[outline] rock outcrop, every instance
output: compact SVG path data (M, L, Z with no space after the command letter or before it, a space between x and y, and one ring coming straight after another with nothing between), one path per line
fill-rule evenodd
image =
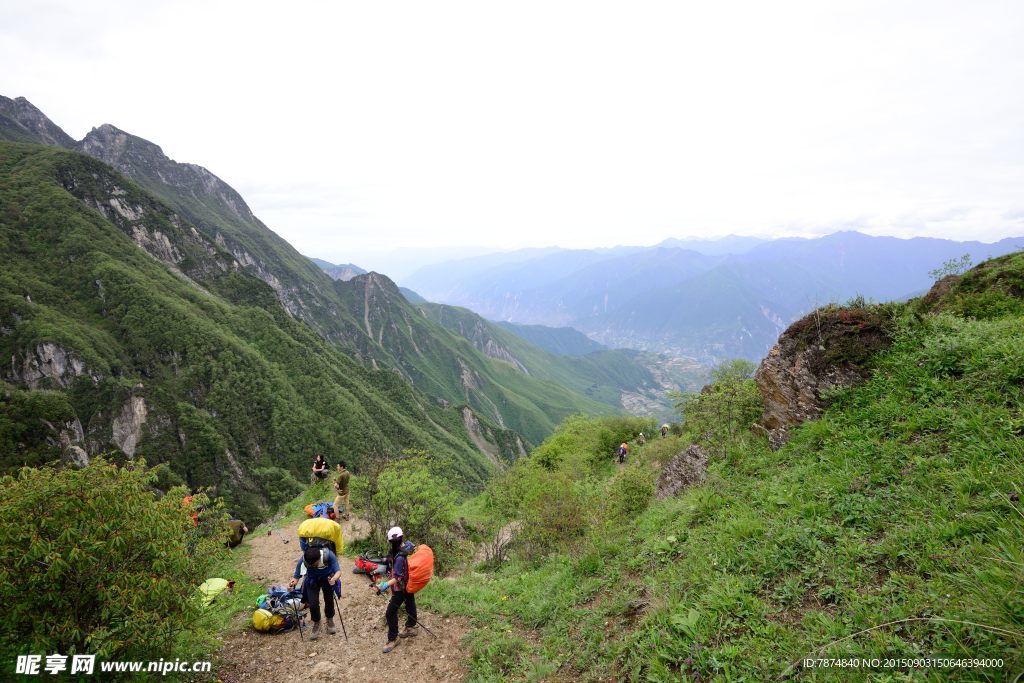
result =
M119 449L130 457L134 455L136 447L141 437L142 427L147 417L147 408L144 398L139 396L132 396L124 405L119 415L114 418L112 424L112 439Z
M678 495L682 490L703 483L709 459L709 455L706 449L698 445L694 444L676 455L663 470L656 484L656 498L661 500Z
M756 371L755 378L764 398L765 409L757 430L766 432L772 449L778 449L789 439L789 429L805 422L817 419L825 409L825 396L829 390L859 383L867 377L869 370L867 363L871 356L891 346L891 339L879 314L867 308L832 308L815 311L792 325L783 334Z
M72 352L59 345L49 342L43 342L25 352L22 357L12 356L9 371L4 373L3 379L18 384L24 385L31 389L46 388L68 388L76 377L90 374L83 361L75 356Z

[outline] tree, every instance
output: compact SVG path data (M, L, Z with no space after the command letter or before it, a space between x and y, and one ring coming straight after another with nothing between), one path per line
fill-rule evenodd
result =
M368 502L367 515L373 540L380 545L386 544L386 531L393 526L401 526L406 538L415 542L423 542L433 547L439 565L453 562L457 553L458 540L453 530L456 498L448 483L432 474L428 454L418 451L404 451L400 459L382 459L378 467L372 467L365 476Z
M928 274L931 279L937 281L951 275L961 275L973 266L970 253L966 253L958 259L950 259L944 262L941 267L931 270Z
M156 652L173 654L178 636L192 627L201 608L195 589L204 579L208 568L223 552L225 514L203 494L194 495L192 509L183 507L184 488L175 489L159 500L151 487L157 476L140 461L120 467L97 458L81 469L47 467L22 469L17 476L0 478L0 599L6 610L0 625L0 642L23 653L95 654L104 659L136 659ZM198 526L188 515L198 509Z
M704 387L699 394L675 392L671 395L687 429L695 436L717 438L735 435L739 430L746 429L759 415L763 407L762 397L752 377L757 366L744 358L722 362L711 371L712 383Z

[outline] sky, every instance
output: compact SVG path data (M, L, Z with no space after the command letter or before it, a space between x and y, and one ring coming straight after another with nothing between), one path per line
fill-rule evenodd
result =
M26 97L77 140L104 122L159 144L170 158L203 165L238 190L261 219L305 254L379 268L391 249L470 247L489 250L537 246L588 247L656 243L668 237L818 235L850 228L873 234L985 240L1024 235L1024 5L1019 1L747 2L531 2L233 2L0 2L0 95Z

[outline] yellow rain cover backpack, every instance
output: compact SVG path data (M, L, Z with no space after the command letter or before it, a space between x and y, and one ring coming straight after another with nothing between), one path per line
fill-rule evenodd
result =
M300 545L303 550L309 547L326 547L338 555L344 550L344 543L341 528L338 523L328 519L320 518L313 518L304 521L299 525L298 533L300 540Z

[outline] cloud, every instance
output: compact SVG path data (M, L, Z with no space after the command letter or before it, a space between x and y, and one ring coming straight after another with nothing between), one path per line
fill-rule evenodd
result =
M1024 5L1007 0L984 3L866 2L842 8L820 2L701 4L652 1L627 6L586 2L396 3L303 3L287 10L272 2L30 3L11 8L0 28L0 61L13 66L0 72L0 93L26 96L76 138L104 120L160 144L170 157L201 164L238 188L258 216L293 243L322 245L339 254L355 245L453 245L457 244L599 246L628 242L651 244L681 234L820 234L833 228L970 238L1019 230L1020 189L1024 180L1024 91L1007 85L1024 82Z

